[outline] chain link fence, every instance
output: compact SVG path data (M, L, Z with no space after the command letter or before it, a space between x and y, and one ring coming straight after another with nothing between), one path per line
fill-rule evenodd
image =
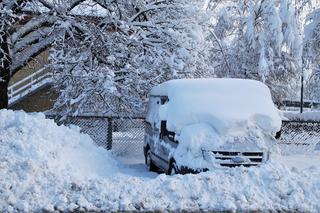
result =
M142 154L143 148L144 134L145 126L144 119L142 118L134 118L128 119L115 118L113 119L112 120L113 124L112 139L112 150L119 155L129 155Z
M61 117L63 116L61 116L51 115L46 117L52 120L53 118L58 125L63 125L68 126L73 125L77 126L81 128L81 132L88 134L98 146L100 146L104 148L108 148L108 142L107 144L108 136L108 126L109 128L108 118L100 117L93 117L79 116L75 117L69 116Z
M278 141L282 149L286 152L290 153L295 152L293 153L302 152L309 152L314 150L319 147L320 143L320 121L305 121L293 120L291 121L283 121L282 124L281 136Z
M73 125L77 126L81 128L81 132L88 134L93 140L97 145L109 150L112 149L115 154L122 155L133 155L138 153L141 154L143 149L144 127L144 120L142 117L124 118L116 117L94 116L68 116L50 115L45 116L50 119L54 119L58 125L63 125L68 126Z
M63 117L55 115L48 115L47 118L54 119L58 125L75 125L81 128L82 132L90 135L93 140L97 145L107 149L112 149L112 151L118 155L132 156L135 155L141 155L143 148L144 131L145 127L144 119L142 117L124 118L117 117L81 116L71 117L73 116L65 116ZM320 149L320 121L283 121L282 126L281 136L278 140L279 145L285 153L308 152L314 150L318 145Z

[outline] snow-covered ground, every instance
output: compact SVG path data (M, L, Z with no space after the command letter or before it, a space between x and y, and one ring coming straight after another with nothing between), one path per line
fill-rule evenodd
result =
M313 111L305 112L301 113L293 111L282 111L282 113L285 119L289 120L304 121L319 121L320 119L320 112L318 111Z
M143 163L143 155L133 155L132 159L116 157L112 153L100 148L96 147L88 136L80 133L78 128L72 127L57 126L52 120L46 120L43 114L27 114L23 112L0 110L0 211L23 211L27 212L42 210L105 210L109 211L136 210L213 210L217 211L268 210L290 210L320 212L320 154L318 150L307 155L271 156L271 160L259 167L243 168L225 168L195 175L182 175L168 176L147 171Z

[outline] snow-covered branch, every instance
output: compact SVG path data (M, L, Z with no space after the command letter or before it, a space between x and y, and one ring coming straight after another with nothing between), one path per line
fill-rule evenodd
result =
M163 4L167 2L167 0L163 0L157 1L158 0L148 3L150 4L145 5L145 7L140 9L138 13L137 13L132 17L130 18L130 22L133 22L134 21L141 15L152 10L164 9L165 8L169 6L167 4Z
M40 3L44 6L51 10L54 9L54 5L50 2L46 0L39 0Z
M173 78L183 78L213 75L213 71L208 65L211 56L210 49L213 45L211 41L204 36L194 36L205 34L197 19L202 10L200 4L196 3L181 2L177 3L162 1L154 1L148 4L143 1L139 2L138 6L134 7L126 2L117 1L124 17L120 20L114 19L110 21L102 19L99 25L81 23L82 28L91 30L84 37L80 36L75 31L74 38L61 39L55 43L50 59L56 84L63 88L61 95L56 104L56 109L77 113L89 111L109 112L127 114L141 113L144 109L144 104L149 90L154 85ZM134 18L143 14L147 16L142 19ZM139 8L138 13L135 8Z
M49 16L45 15L37 17L39 16L34 17L29 21L22 27L17 30L16 32L12 34L12 38L11 39L13 43L16 43L19 39L28 34L34 30L39 28L49 26L56 22L59 19L55 16Z
M54 41L58 33L53 33L52 35L48 36L37 43L32 45L32 48L28 49L25 50L15 54L13 58L13 61L16 62L12 64L11 69L12 74L14 74L22 68L30 61L38 55L40 54L51 45ZM58 32L61 33L63 32Z

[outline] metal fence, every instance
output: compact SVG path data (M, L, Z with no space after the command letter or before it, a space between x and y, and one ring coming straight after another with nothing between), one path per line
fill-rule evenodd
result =
M47 115L47 118L52 119L59 125L75 125L81 128L81 132L88 134L98 146L100 146L109 150L112 149L115 153L120 155L125 154L135 153L142 152L143 147L144 129L144 120L142 117L124 118L116 117L94 116L69 116Z
M88 116L75 116L77 117L67 116L63 117L55 115L48 115L47 117L55 120L58 125L64 124L65 125L75 125L80 127L81 131L91 136L91 137L96 144L107 149L112 149L116 154L123 155L129 155L135 153L139 153L141 154L143 146L144 131L145 125L143 117L123 118L118 117ZM308 151L313 149L320 144L320 121L283 121L282 126L282 131L280 139L278 141L282 148L290 152L304 151Z
M136 153L142 153L143 147L144 134L145 126L144 119L142 118L130 118L132 119L126 118L113 118L112 121L113 126L112 133L112 150L116 153L120 155L126 155L130 154L133 155Z
M291 152L302 152L314 150L320 143L320 121L308 121L292 120L290 121L283 121L282 124L281 136L279 140L278 141L280 145L283 149L284 150Z

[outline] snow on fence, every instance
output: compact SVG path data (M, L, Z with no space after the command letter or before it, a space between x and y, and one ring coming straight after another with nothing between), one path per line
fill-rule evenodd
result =
M141 117L126 118L101 116L64 116L64 117L57 115L47 115L47 118L52 119L59 125L75 125L80 127L82 132L88 134L93 140L97 145L113 151L115 153L119 155L134 155L138 153L142 153L143 148L144 128L144 119Z
M68 125L75 125L80 127L81 131L91 136L91 137L98 146L101 146L107 149L112 149L115 154L122 155L134 155L142 153L143 145L145 123L143 117L123 118L112 116L114 117L102 116L66 116L62 117L57 115L47 115L47 118L54 119L60 126L61 124ZM281 148L286 153L308 152L314 150L317 144L320 144L320 121L314 121L289 120L283 121L282 128L282 133L278 142Z

